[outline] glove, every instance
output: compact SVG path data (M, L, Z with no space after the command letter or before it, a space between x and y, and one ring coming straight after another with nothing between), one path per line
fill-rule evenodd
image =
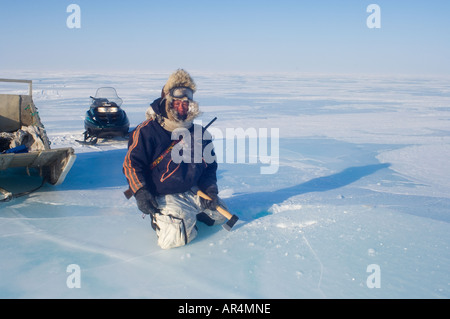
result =
M201 197L200 198L201 205L203 209L216 210L218 203L219 198L218 195L218 189L216 185L211 185L205 190L204 191L205 194L209 196L212 200L208 200Z
M145 188L141 188L135 193L135 197L137 205L140 211L144 213L144 214L148 214L152 215L158 211L157 209L158 205L155 199L154 195L153 195Z

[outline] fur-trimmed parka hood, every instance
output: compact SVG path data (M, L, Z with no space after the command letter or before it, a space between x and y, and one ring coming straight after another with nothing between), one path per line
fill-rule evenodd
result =
M168 80L164 86L161 93L161 98L154 101L146 111L146 118L157 120L160 125L168 131L172 131L177 128L191 128L194 119L200 115L199 104L195 101L189 99L189 105L187 117L183 120L179 118L177 113L171 106L174 98L170 94L170 90L177 87L189 87L195 94L196 88L196 84L189 74L189 73L182 69L179 69L171 74Z
M171 89L178 87L187 87L193 90L194 94L196 91L196 85L194 81L187 71L183 69L178 69L178 70L171 74L168 80L164 86L163 88L163 92L164 96L162 97L169 95Z

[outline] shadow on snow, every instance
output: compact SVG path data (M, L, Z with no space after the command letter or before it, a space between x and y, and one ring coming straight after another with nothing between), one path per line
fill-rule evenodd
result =
M350 167L338 173L332 175L316 178L301 184L269 192L247 193L234 196L225 200L230 210L239 216L241 220L248 221L256 219L270 214L268 211L272 205L283 202L291 197L313 192L325 192L343 187L353 183L366 176L373 174L381 169L388 168L391 164L384 163L382 164L376 164L354 167Z
M238 194L230 198L225 199L226 204L231 212L238 215L241 220L248 221L263 217L270 214L268 211L272 205L283 202L291 197L313 192L324 192L346 186L389 166L391 164L382 163L355 167L350 167L338 173L327 176L316 178L306 182L293 186L273 191ZM93 190L101 188L122 188L126 190L128 186L125 177L122 172L122 164L127 151L126 149L82 153L77 155L77 159L63 184L56 186L47 185L39 191L44 192L62 190ZM15 179L15 183L27 183L27 177Z

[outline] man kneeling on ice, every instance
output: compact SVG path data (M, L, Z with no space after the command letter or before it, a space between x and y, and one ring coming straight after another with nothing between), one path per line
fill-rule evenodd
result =
M196 85L191 77L185 70L179 69L170 76L161 93L161 97L157 99L151 104L146 113L147 120L140 124L130 135L128 146L128 151L123 164L123 170L140 211L151 216L152 226L158 237L158 245L163 249L167 249L182 246L193 240L197 234L196 221L201 221L209 225L225 223L226 218L215 209L218 205L225 207L224 203L218 198L217 175L217 163L214 156L214 151L209 151L209 158L213 157L213 160L206 160L200 154L200 160L195 148L202 149L202 154L206 154L205 148L212 150L211 138L205 139L206 131L203 127L193 124L193 120L200 114L198 103L193 100L193 95L196 90ZM179 149L179 144L191 145L187 152L183 147L183 161L179 160L179 151L173 153L173 149ZM211 200L206 200L196 195L197 188L209 196ZM180 130L189 133L184 135L172 134ZM196 130L202 134L199 142L197 134L193 134Z

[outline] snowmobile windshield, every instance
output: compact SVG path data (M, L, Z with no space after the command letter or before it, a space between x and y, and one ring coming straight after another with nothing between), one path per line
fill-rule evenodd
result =
M112 87L102 87L98 89L97 90L96 95L93 97L96 99L107 99L110 103L114 102L115 103L120 107L122 105L123 101L117 94L116 90Z

